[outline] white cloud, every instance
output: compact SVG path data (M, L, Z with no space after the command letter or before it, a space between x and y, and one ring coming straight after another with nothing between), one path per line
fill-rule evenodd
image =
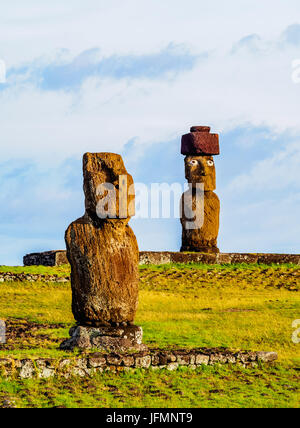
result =
M276 150L271 156L265 159L257 161L251 170L234 178L229 186L230 191L236 192L237 191L241 192L245 191L258 192L264 192L272 190L281 191L285 189L290 192L290 189L299 187L300 179L300 171L299 167L300 163L300 136L297 142L293 141L288 144L285 149Z
M193 55L206 51L211 52L207 61L201 61L190 71L162 80L87 78L78 92L49 92L38 89L34 83L30 85L21 80L9 89L0 91L0 130L1 162L17 159L29 159L50 173L65 159L73 156L79 159L84 151L110 151L121 152L125 144L134 138L139 155L143 162L147 159L147 151L152 144L172 140L180 146L180 136L187 131L190 125L203 124L211 125L214 131L221 133L221 146L224 133L246 123L249 128L262 126L271 130L270 135L269 155L252 166L245 165L245 173L232 178L230 187L223 189L223 229L221 240L223 250L251 250L297 248L293 234L296 229L299 201L297 192L281 197L269 194L264 203L253 195L247 202L247 194L253 183L260 189L260 196L264 191L273 192L279 184L283 193L291 186L296 187L300 179L298 168L300 157L296 136L300 135L299 112L300 86L292 82L292 60L300 57L298 44L284 44L284 30L292 24L300 7L298 0L256 2L245 0L237 5L236 1L213 0L209 3L190 0L184 3L180 0L126 0L96 0L61 2L57 0L39 7L35 0L16 0L13 6L7 2L1 6L0 37L6 42L1 44L0 59L5 60L8 68L35 60L48 62L60 55L74 56L90 48L99 48L102 56L117 54L142 54L158 52L170 43L185 44ZM48 192L49 204L66 198L63 180L58 177ZM245 197L243 210L235 200L230 207L230 194L237 191ZM272 229L284 226L286 217L289 224L281 238L273 237ZM285 147L278 148L272 140L273 136L286 134ZM35 188L35 196L44 199L46 183L41 181L39 188ZM260 141L242 140L241 145L250 147L254 153ZM7 224L7 236L12 236L15 224ZM255 233L255 218L260 220L259 234ZM68 195L70 205L75 204L74 193ZM27 203L25 199L15 197L15 204ZM239 48L232 55L232 48L238 44ZM9 187L2 194L9 198ZM287 208L279 211L283 200ZM58 220L62 230L62 215ZM237 223L243 229L234 230ZM141 228L140 237L146 239ZM169 156L166 151L159 156ZM231 216L232 209L237 215ZM21 180L14 185L22 185ZM13 251L13 243L8 250Z
M0 23L2 44L0 54L10 65L29 60L56 49L65 48L71 49L75 55L88 47L101 46L104 54L119 53L142 53L155 51L172 41L176 43L186 43L201 51L232 44L246 35L256 33L263 37L276 37L279 31L294 22L300 7L298 0L289 0L288 3L281 0L265 0L261 2L253 2L253 0L244 0L238 3L234 0L212 0L208 2L196 0L187 0L183 4L182 0L125 0L93 0L65 2L57 0L42 4L36 0L16 0L12 3L2 1L1 8Z
M187 44L194 55L208 50L212 52L207 61L201 62L192 70L174 78L154 82L146 79L132 80L87 79L78 94L72 95L64 92L48 93L20 81L13 88L0 92L1 142L3 159L18 156L53 159L82 154L86 150L109 150L119 151L129 139L136 137L140 144L177 138L188 129L188 125L197 123L210 124L218 131L223 132L238 125L247 123L251 126L263 125L272 128L277 132L287 129L299 132L299 98L300 88L291 81L291 62L298 54L296 47L282 49L280 42L282 32L294 22L295 10L300 7L298 2L290 0L288 8L282 1L265 0L262 5L246 0L238 8L235 1L214 0L208 4L194 0L190 0L183 6L182 2L171 0L147 2L143 0L113 1L109 2L89 0L83 5L81 1L74 1L71 5L54 0L50 6L37 7L36 1L30 0L25 4L17 0L18 8L6 4L1 7L6 18L1 31L6 41L0 54L8 63L17 65L40 57L55 58L58 48L68 48L74 55L93 47L99 47L102 55L157 52L171 42ZM230 54L233 46L241 46L241 39L243 48L237 50L234 56ZM265 17L268 12L273 17L266 22Z
M192 124L211 124L216 131L224 132L239 125L247 123L251 126L266 126L279 133L286 129L296 133L300 133L299 116L299 101L300 87L292 82L290 52L272 49L265 54L253 56L252 51L233 55L216 52L204 61L199 61L194 69L172 78L154 81L148 79L122 80L94 78L87 79L78 93L52 92L41 91L35 87L21 83L0 93L1 141L3 160L17 155L39 159L43 157L62 158L81 154L85 151L120 151L129 139L136 137L140 143L162 141L181 136Z
M278 253L295 253L299 254L299 242L300 226L299 222L300 212L300 192L278 192L273 198L269 195L267 190L259 190L257 194L257 202L255 195L247 198L246 192L240 200L231 201L228 205L228 199L225 195L221 205L222 213L219 241L220 248L225 252L250 252L257 253L261 252ZM263 195L264 200L261 200Z

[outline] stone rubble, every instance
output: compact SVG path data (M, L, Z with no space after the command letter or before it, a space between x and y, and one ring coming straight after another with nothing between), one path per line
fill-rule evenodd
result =
M234 352L224 349L205 349L199 348L188 351L184 350L173 351L153 350L130 354L110 353L106 354L102 353L96 353L78 358L52 359L45 358L16 360L8 358L6 359L0 359L0 374L5 377L15 377L24 379L37 378L45 379L57 376L62 376L68 378L72 376L84 377L107 371L115 372L119 371L139 369L149 369L156 370L165 369L171 371L177 370L178 368L183 367L194 369L204 365L227 364L235 364L244 367L255 367L259 364L271 363L277 360L278 356L275 352L254 352L240 351Z

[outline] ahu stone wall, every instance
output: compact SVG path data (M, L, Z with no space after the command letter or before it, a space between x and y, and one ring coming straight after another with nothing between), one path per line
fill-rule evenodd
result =
M66 264L68 264L68 262L65 250L58 250L56 251L50 251L39 253L34 253L28 254L24 256L23 261L24 266L50 266L48 267L58 266Z
M72 376L84 377L107 371L116 372L140 369L147 369L158 370L163 369L171 371L177 370L180 367L187 367L195 369L204 365L227 364L234 364L246 367L255 367L259 364L264 363L270 363L278 359L277 354L273 352L254 352L240 351L234 352L224 349L204 349L200 348L191 350L166 351L158 350L147 351L133 354L115 354L117 353L105 354L99 353L91 354L87 357L77 358L53 359L39 358L34 360L30 359L17 360L15 359L0 359L0 375L7 377L14 377L26 379L33 378L48 378L56 376L62 376L68 378Z
M145 265L149 264L158 265L173 263L186 263L221 264L232 264L243 263L250 264L254 263L263 264L279 264L290 263L300 265L300 254L277 254L267 253L263 254L245 253L229 253L209 254L193 252L182 253L180 252L152 252L142 251L139 256L139 261L140 265ZM51 251L43 253L37 253L29 254L24 257L24 266L40 265L47 266L58 266L69 263L66 256L66 251L60 250L58 251Z

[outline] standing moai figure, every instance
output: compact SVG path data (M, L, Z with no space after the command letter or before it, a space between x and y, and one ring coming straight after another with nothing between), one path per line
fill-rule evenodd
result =
M76 347L84 349L96 348L100 350L115 351L142 350L147 348L142 343L142 328L133 325L138 303L139 279L139 251L136 238L128 223L135 210L134 205L135 198L132 177L127 172L122 159L120 155L109 153L86 153L83 158L84 189L86 214L71 224L67 230L65 237L67 249L67 256L71 266L72 309L77 325L70 330L71 339L66 341L61 345L61 349L72 349Z
M182 137L182 143L181 152L185 156L185 176L189 184L189 190L183 194L181 202L182 216L181 215L182 231L182 243L181 252L187 251L209 253L218 253L217 240L219 229L219 224L220 202L218 196L213 192L216 188L216 175L213 155L219 155L219 138L218 134L210 134L210 127L199 126L191 128L191 132ZM197 185L202 187L202 197L200 201L197 197ZM188 226L194 218L201 219L201 222L194 222L192 227Z

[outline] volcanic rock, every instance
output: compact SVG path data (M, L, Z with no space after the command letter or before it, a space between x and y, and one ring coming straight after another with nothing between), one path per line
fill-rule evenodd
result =
M127 223L134 212L134 199L133 178L127 173L122 159L120 155L108 153L86 153L83 158L84 189L86 212L84 216L71 224L66 232L67 257L71 265L72 309L76 321L82 326L101 326L133 322L138 303L139 273L138 269L139 253L137 242L134 233ZM109 194L110 215L115 210L114 216L106 218L99 218L99 203L103 202L103 198L108 199Z
M219 138L218 134L210 134L210 127L195 126L191 128L191 132L182 136L181 151L181 155L220 155L219 142Z

